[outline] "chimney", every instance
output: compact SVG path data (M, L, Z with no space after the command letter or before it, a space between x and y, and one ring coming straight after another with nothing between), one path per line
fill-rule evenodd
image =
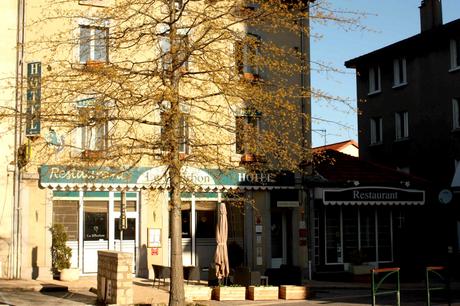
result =
M422 0L421 4L419 8L420 10L421 32L427 31L443 24L442 17L442 7L441 0Z

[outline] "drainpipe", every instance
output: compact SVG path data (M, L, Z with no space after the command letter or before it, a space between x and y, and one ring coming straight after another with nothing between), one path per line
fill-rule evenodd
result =
M14 169L13 192L13 213L12 236L12 248L10 264L10 275L13 278L20 278L21 274L21 259L22 250L21 246L22 241L21 236L21 201L20 197L21 181L21 170L19 167L18 150L22 143L22 115L23 93L23 70L24 48L24 33L25 11L25 0L18 0L17 5L17 30L16 53L16 75L15 98L14 151Z

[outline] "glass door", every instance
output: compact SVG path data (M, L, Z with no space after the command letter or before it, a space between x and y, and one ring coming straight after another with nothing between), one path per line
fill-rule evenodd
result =
M97 272L98 252L100 250L107 250L109 247L108 232L108 201L84 201L83 231L83 273L93 273Z

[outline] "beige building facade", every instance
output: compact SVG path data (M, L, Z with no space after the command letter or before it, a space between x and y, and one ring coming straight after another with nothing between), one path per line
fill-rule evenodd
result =
M145 44L126 53L111 51L124 49L110 40L123 25L115 20L96 20L98 15L116 2L109 1L70 1L61 8L49 6L49 10L73 12L72 18L46 20L40 28L35 25L49 0L19 1L0 4L3 43L0 61L0 106L17 109L18 116L4 116L1 123L0 192L4 197L0 202L0 277L44 279L53 277L51 253L51 226L58 222L65 226L72 251L71 265L83 274L97 273L97 250L117 250L132 253L134 272L137 276L152 277L151 264L170 265L169 202L167 171L162 159L161 148L148 154L137 146L145 139L162 139L162 126L157 123L151 131L145 128L145 121L161 121L167 97L151 111L137 100L136 105L129 105L132 95L139 92L149 99L157 99L153 82L140 82L142 72L155 62L166 70L171 64L162 52L164 47L160 39L158 53L150 62L137 71L133 80L126 79L112 88L103 86L109 78L114 84L130 60L140 63L151 54ZM199 267L201 279L208 278L216 246L215 230L219 205L226 204L229 222L229 248L231 264L244 265L261 272L284 265L295 265L305 270L308 266L306 227L306 206L308 194L302 187L302 175L282 168L253 169L260 157L242 145L238 130L241 122L253 129L269 131L277 127L276 133L294 135L282 144L282 137L272 145L280 147L277 158L301 163L295 147L307 150L310 146L309 124L310 102L306 95L297 94L293 104L300 114L295 121L284 119L272 124L268 121L278 113L272 109L283 100L277 97L292 91L310 90L309 74L306 70L286 76L286 86L276 85L277 73L269 69L259 70L245 63L249 47L242 48L243 58L234 60L233 42L226 61L241 62L241 70L235 77L265 82L251 93L271 90L275 105L257 106L256 116L248 116L239 102L220 97L197 99L188 92L211 91L221 83L219 74L211 74L213 85L189 76L198 71L199 64L191 60L177 69L187 76L180 98L191 102L182 105L189 118L181 126L180 137L185 137L179 148L183 163L182 226L183 265ZM293 54L293 65L305 66L309 59L309 39L306 33L278 33L252 25L238 27L258 40L268 41L283 46ZM132 114L146 113L144 120L128 124L126 109L134 109ZM63 83L63 78L76 75L78 82ZM100 110L98 97L103 90L106 95ZM308 29L308 20L303 18L297 22ZM51 37L56 37L57 44L47 44ZM262 140L256 143L256 149L265 147ZM208 145L222 141L218 149ZM198 30L186 39L196 39ZM120 233L120 223L125 223L125 229ZM130 144L134 134L141 136ZM259 56L259 51L251 51L252 56ZM200 122L212 123L205 128ZM132 162L137 153L141 157ZM120 206L126 201L126 210Z

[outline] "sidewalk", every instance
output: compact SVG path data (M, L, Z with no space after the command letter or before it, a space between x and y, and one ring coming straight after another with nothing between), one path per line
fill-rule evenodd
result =
M63 292L67 293L67 297L64 295L58 297L48 294L49 298L54 298L54 302L48 305L92 305L96 304L96 294L90 292L90 288L96 288L96 276L82 276L78 281L70 282L64 282L56 280L10 280L0 279L0 293L8 293L18 295L17 292L34 292L37 294L55 292ZM308 281L312 291L319 293L314 299L305 301L289 301L281 300L260 302L248 301L229 301L223 302L213 301L199 302L198 305L278 305L282 304L291 305L312 305L316 304L347 305L363 305L368 301L370 293L370 288L368 283L355 283L316 281ZM164 286L156 287L152 287L152 280L140 278L133 278L133 303L140 305L168 305L169 295L169 291L168 283ZM423 282L417 283L401 283L402 296L415 295L419 298L423 298L425 287ZM460 288L460 283L452 283L452 293L459 292ZM62 304L55 301L59 299L69 299ZM34 305L34 303L17 303L14 305ZM6 302L1 300L0 294L0 305ZM72 293L72 298L68 297L69 293ZM68 304L70 299L73 304Z

